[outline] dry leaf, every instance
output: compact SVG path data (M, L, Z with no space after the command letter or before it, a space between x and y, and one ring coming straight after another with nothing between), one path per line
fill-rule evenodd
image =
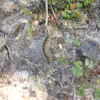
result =
M70 10L73 10L77 8L77 3L74 3L70 6Z

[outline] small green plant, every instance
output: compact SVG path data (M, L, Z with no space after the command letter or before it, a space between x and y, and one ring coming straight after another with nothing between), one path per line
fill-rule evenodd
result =
M54 11L57 12L57 8L55 7L54 6Z
M32 39L32 33L36 30L33 30L32 20L30 20L29 22L28 20L29 27L28 28L28 32L30 40Z
M93 0L67 0L66 7L64 11L62 11L62 17L61 17L62 19L66 19L67 18L67 19L74 19L74 20L78 20L80 18L80 16L77 16L77 12L81 11L81 10L87 11L92 2L93 2ZM73 9L76 9L75 11L71 10L70 7L72 6L73 7ZM76 7L74 8L74 5L73 4L76 2L78 4L76 4ZM68 13L68 11L67 10L69 10L71 13ZM66 9L68 9L66 10Z
M28 21L29 28L28 26L28 32L30 40L32 39L32 32L36 31L34 30L33 29L32 23L34 19L34 18L33 14L28 10L24 7L20 5L19 6L22 10L23 8L24 13L32 18L30 19L32 20Z
M16 37L17 40L23 40L23 36L19 36L21 37Z
M78 18L77 19L77 14L79 14L79 12L78 11L74 12L70 10L66 9L64 10L66 11L62 11L62 19L70 19L77 20ZM68 5L67 8L69 7Z
M86 59L85 62L85 66L87 66L89 68L93 68L94 67L92 59Z
M66 12L64 10L62 13L62 14L63 17L61 18L65 17L63 18L67 18Z
M74 40L74 44L79 47L80 45L81 47L81 44L78 40Z
M83 6L83 4L81 3L79 3L78 6L77 6L79 10L81 10Z
M19 6L22 10L23 8L24 13L27 15L33 16L31 15L33 14L24 7L25 6L20 5Z
M100 88L96 88L96 90L94 94L95 99L98 99L100 96Z
M96 88L96 89L94 93L94 95L95 99L96 99L100 98L100 80L97 80L97 82L99 86L99 88Z
M80 96L83 96L84 95L84 91L86 84L84 82L82 85L76 88L76 94Z
M48 0L48 3L51 4L52 2L52 0Z
M65 57L63 58L57 59L57 61L61 64L67 65L66 64L66 58Z
M82 62L80 61L75 61L72 63L76 66L74 67L73 68L73 74L77 76L78 77L84 76L83 75L83 71Z

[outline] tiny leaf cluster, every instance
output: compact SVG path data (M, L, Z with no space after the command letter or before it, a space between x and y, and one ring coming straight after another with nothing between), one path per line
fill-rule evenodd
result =
M27 9L23 6L19 5L20 8L23 9L24 13L32 18L30 19L32 20L28 21L29 28L28 26L28 30L29 38L31 41L32 37L32 32L36 31L34 30L33 29L33 25L32 24L34 17L32 13Z
M93 68L94 66L93 67L93 63L92 59L86 59L85 61L85 65L89 68Z
M76 94L80 96L83 96L84 95L84 91L86 84L84 82L82 85L76 88Z
M77 76L78 77L84 76L83 75L83 71L82 62L80 61L75 61L72 63L76 66L74 67L73 68L73 74Z
M74 40L74 44L79 47L80 45L81 47L81 45L80 41L76 40Z
M100 88L96 88L96 90L94 94L94 96L97 100L100 96Z
M80 17L81 16L80 11L83 11L81 10L86 11L87 11L93 1L94 0L48 0L48 4L52 4L53 7L55 12L59 11L60 10L61 10L61 14L60 18L63 19L69 19L78 20Z
M63 58L57 59L57 60L60 64L64 64L65 65L66 64L66 60L65 57Z
M94 95L95 99L96 99L100 98L100 80L98 80L97 83L99 84L99 88L96 88L95 93L94 91Z

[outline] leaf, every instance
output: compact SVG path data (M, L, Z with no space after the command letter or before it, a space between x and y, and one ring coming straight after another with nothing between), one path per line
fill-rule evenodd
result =
M87 67L90 63L89 59L86 59L85 62L85 64Z
M66 9L69 9L69 5L65 6L68 8Z
M78 71L76 67L71 68L73 69L73 75L77 75L77 74Z
M57 12L57 8L54 8L54 11Z
M78 43L75 45L80 46L81 46L81 43L80 42L76 42Z
M70 15L68 14L65 16L70 19Z
M78 61L79 64L82 65L82 61Z
M99 97L99 95L96 91L94 94L95 99L98 99Z
M84 89L82 89L79 87L77 88L76 89L76 94L80 96L83 96L84 94ZM85 88L85 87L84 86L84 88Z
M66 12L62 12L63 17L66 18L67 17Z
M100 94L100 88L97 88L96 91L97 92Z
M31 41L32 38L32 32L36 31L34 29L33 31L32 20L31 20L27 23L29 24L28 31L29 37Z
M80 96L83 96L84 94L84 92L77 91L77 93L76 94Z
M84 90L84 89L86 85L84 82L79 88L80 90Z
M76 44L78 41L79 40L74 40L74 44Z
M30 40L32 39L32 30L29 26L28 31L28 32Z
M74 44L77 46L81 46L81 44L78 40L74 40Z
M83 76L83 72L82 71L78 71L77 73L77 77L79 77Z
M91 60L90 58L90 63L93 64L92 58Z
M83 96L84 95L84 91L86 84L84 83L82 84L78 87L76 89L76 94L80 96Z
M78 70L81 70L82 72L83 69L84 68L80 66L76 66Z
M93 64L89 64L88 68L93 68L94 67Z
M78 66L78 61L73 61L73 64L76 66Z
M25 6L19 5L19 7L23 9L24 13L27 15L31 15L33 14L24 7Z
M66 11L70 14L72 12L69 10Z

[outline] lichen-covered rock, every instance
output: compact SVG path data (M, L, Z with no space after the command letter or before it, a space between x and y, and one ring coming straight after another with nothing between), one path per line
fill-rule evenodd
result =
M98 46L95 42L91 41L86 41L88 42L83 43L81 47L82 52L86 57L90 57L91 59L100 60L100 50Z

